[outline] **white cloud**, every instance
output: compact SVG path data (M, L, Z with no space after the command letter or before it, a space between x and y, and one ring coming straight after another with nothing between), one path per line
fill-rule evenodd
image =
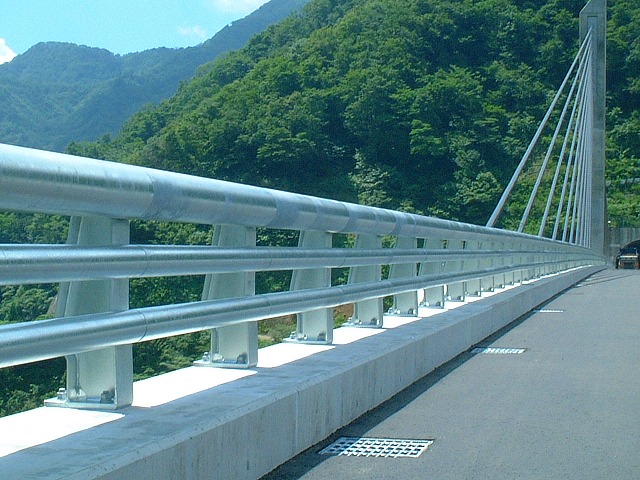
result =
M210 4L214 10L230 13L244 14L248 14L250 13L269 1L270 0L209 0Z
M189 26L183 27L178 28L178 33L182 36L190 39L199 41L203 41L207 39L207 33L205 29L198 25L193 26Z
M2 64L10 61L17 55L6 43L5 39L0 38L0 64Z

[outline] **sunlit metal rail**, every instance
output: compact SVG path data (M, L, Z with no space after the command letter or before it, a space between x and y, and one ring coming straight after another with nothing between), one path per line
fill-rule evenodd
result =
M229 273L241 271L273 271L306 268L340 268L371 265L457 261L477 261L488 258L493 260L534 255L541 253L531 250L441 250L385 248L377 249L315 249L276 247L226 248L199 246L178 246L134 245L119 247L90 247L59 245L0 245L0 285L47 283L94 280L105 278L136 278L189 275L202 275L210 273ZM565 257L579 259L585 254L566 252ZM92 262L91 269L87 269L88 262Z

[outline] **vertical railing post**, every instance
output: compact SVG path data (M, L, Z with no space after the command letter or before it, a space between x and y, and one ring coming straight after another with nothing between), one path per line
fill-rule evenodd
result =
M527 279L530 280L536 279L540 277L540 267L535 266L528 269ZM538 261L540 256L539 251L540 247L537 245L532 245L532 252L529 258L529 263L534 263Z
M347 324L351 326L372 327L382 328L383 324L383 298L375 298L356 302L353 316ZM348 284L354 284L368 282L379 282L381 279L381 265L374 265L372 266L361 266L351 267L349 273ZM378 249L382 247L382 239L379 235L361 234L356 237L355 248L368 249Z
M460 302L464 302L466 297L466 282L457 282L453 283L447 284L447 298L449 301ZM453 260L445 262L444 271L448 273L463 272L464 270L464 260ZM447 241L447 249L456 250L464 250L466 247L466 242L462 240L450 240Z
M434 308L445 308L445 285L438 285L440 286L431 287L423 289L422 296L419 303L423 306ZM444 268L444 263L441 259L437 261L429 261L421 263L419 273L420 276L425 276L439 274L443 272ZM445 241L440 239L433 239L429 238L424 240L424 250L436 250L445 248Z
M77 408L113 409L130 405L133 400L133 361L131 345L122 345L67 356L67 373L66 390L60 390L57 398L48 400L44 403L49 406L66 406ZM129 279L104 279L90 281L72 282L61 285L56 310L57 316L72 316L95 313L123 311L129 309ZM129 244L129 221L102 217L75 217L71 220L68 243L86 246L113 246Z
M554 262L548 270L548 274L554 274L567 269L568 265L564 260L564 255L557 251L552 254L552 258Z
M522 282L524 277L524 271L516 265L521 265L526 259L526 253L519 253L512 256L513 260L514 269L512 277L512 286ZM528 245L521 241L515 241L510 245L516 250L520 250L524 251Z
M509 265L512 261L512 257L505 252L511 246L505 242L498 242L493 244L499 251L503 252L501 256L497 259L493 261L493 265L500 267L505 267ZM494 276L493 280L494 288L505 288L508 283L511 283L512 279L512 275L510 275L511 279L506 273L502 273Z
M536 263L543 261L544 253L544 247L540 245L536 245L534 248L533 262ZM532 278L535 279L542 277L544 274L544 266L540 265L533 268L533 273Z
M480 278L476 279L467 281L466 290L467 294L471 296L476 296L478 297L482 295L482 290L481 279ZM474 269L480 269L482 266L482 260L479 258L467 261L466 264L466 271ZM481 242L475 240L467 242L467 249L474 251L481 249Z
M236 368L248 368L257 365L258 357L258 326L256 320L239 324L212 329L211 334L211 350L195 365ZM210 274L205 277L202 299L209 300L250 296L255 295L255 272L235 272ZM219 225L214 230L212 245L223 247L256 247L256 228L233 225Z
M551 272L551 266L548 262L550 261L550 256L548 250L544 247L540 248L539 260L545 263L539 267L539 277L543 277L547 275Z
M417 316L418 312L418 296L417 291L413 291L394 295L393 300L392 314L406 316ZM393 264L390 266L389 279L398 278L416 277L418 272L417 263L403 263L401 264ZM396 237L395 249L417 249L417 239L409 237Z
M492 274L491 276L485 277L481 279L481 292L493 292L495 289L495 278ZM494 267L498 264L494 256L486 256L480 260L479 264L481 268L486 269ZM480 243L480 248L484 249L488 248L490 251L494 251L495 244L494 242L484 241Z
M297 314L297 325L295 335L288 340L306 343L314 343L331 344L333 340L333 311L330 307ZM331 268L316 268L293 270L290 290L299 290L319 288L326 288L331 286ZM332 237L331 233L316 231L301 231L298 244L299 248L332 248Z

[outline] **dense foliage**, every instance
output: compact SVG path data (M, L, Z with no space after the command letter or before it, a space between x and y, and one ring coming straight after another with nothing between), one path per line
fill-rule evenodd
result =
M549 97L561 81L577 49L577 17L582 1L520 2L501 0L474 2L359 0L339 1L312 1L301 15L292 17L253 39L246 47L213 64L207 73L182 86L175 97L156 108L139 113L127 123L119 137L90 145L71 145L71 152L96 155L124 162L382 206L439 215L474 223L484 222L544 112Z
M68 146L71 153L426 214L484 224L527 145L578 48L578 14L583 0L313 0L299 13L264 31L240 50L203 67L192 81L182 84L173 98L134 114L117 137L107 136L94 143L73 142ZM634 0L609 0L608 145L609 210L614 224L638 218L640 185L626 180L640 177L638 158L640 150L640 64L640 5ZM206 346L206 337L194 336L178 341L171 339L136 347L137 374L152 374L187 363ZM132 307L198 299L202 278L132 280ZM35 289L5 288L1 315L5 321L30 319L46 313L48 300L56 293L48 286ZM133 223L132 241L144 243L206 243L210 241L209 227ZM23 235L52 236L26 216L1 217L8 241L16 241ZM286 288L287 276L263 276L258 279L260 291ZM279 233L260 241L295 242L295 238ZM64 223L54 219L50 232L59 232L58 241L63 241ZM42 308L27 311L34 303Z
M640 3L632 0L619 0L611 3L609 10L607 63L608 72L607 79L608 101L607 132L607 169L606 173L609 184L607 193L609 218L613 226L640 226L640 171Z

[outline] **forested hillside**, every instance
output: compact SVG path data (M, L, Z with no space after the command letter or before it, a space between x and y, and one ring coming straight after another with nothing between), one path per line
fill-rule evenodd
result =
M476 2L429 0L326 0L312 2L301 16L293 17L253 39L245 48L214 64L209 72L184 85L170 101L132 117L118 138L87 146L72 145L72 152L91 154L120 161L388 207L405 209L483 224L526 147L578 48L578 14L584 2L575 0L538 1L494 0ZM609 158L624 166L624 176L635 163L638 97L637 92L637 2L622 0L610 2ZM621 174L617 168L610 169L612 175Z
M303 16L289 19L252 40L246 48L215 64L210 72L183 86L175 97L158 108L135 115L116 140L82 148L71 146L74 153L89 153L126 162L394 208L404 208L425 213L437 213L471 222L482 222L545 111L547 99L564 74L577 48L577 14L582 2L563 2L532 10L507 0L473 3L468 2L357 0L334 2L325 0L311 3Z
M180 82L191 78L198 67L229 51L242 48L252 36L306 4L310 0L271 0L256 11L226 27L204 43L195 47L177 49L161 48L120 56L106 50L65 43L48 42L36 45L10 62L0 66L0 143L63 151L71 140L94 140L106 133L114 134L119 131L124 121L147 104L155 104L174 95Z
M267 29L242 48L207 66L192 81L182 84L173 98L135 114L116 137L107 136L95 143L73 142L67 150L71 153L222 179L484 224L570 65L578 47L578 16L583 0L487 0L474 2L449 0L312 0L299 14ZM623 218L639 218L639 185L619 180L639 177L640 117L640 3L636 0L609 0L608 156L609 206L614 224ZM147 343L137 347L136 372L150 375L188 361L200 338ZM201 278L172 280L132 281L132 306L199 298ZM44 287L37 289L3 289L2 317L5 321L26 320L45 313L54 292ZM211 233L204 227L133 223L132 241L147 243L206 243ZM64 219L47 219L51 228L41 229L41 221L17 215L4 219L3 242L27 234L40 239L64 235ZM263 278L260 289L287 288L282 278ZM21 390L29 391L29 382L20 374ZM50 389L36 383L39 393ZM292 241L285 235L278 242Z

